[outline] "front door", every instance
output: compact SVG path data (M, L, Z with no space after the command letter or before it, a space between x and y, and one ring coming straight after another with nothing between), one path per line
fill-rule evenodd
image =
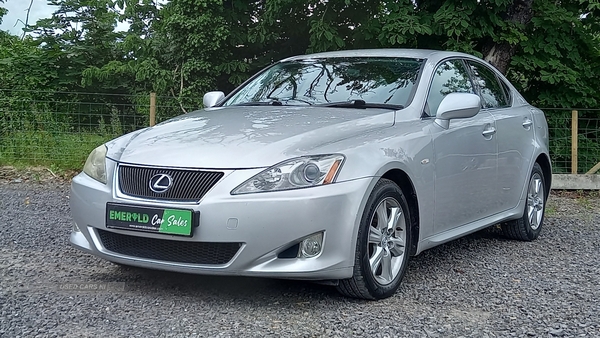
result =
M489 112L481 111L476 116L466 119L458 119L450 121L450 127L446 130L440 127L433 130L435 179L435 231L439 233L483 218L490 215L496 207L495 190L497 178L497 147L494 118Z
M459 59L442 62L435 71L428 97L425 111L431 118L431 130L434 148L434 160L435 176L434 180L435 198L434 223L435 232L440 233L461 226L488 216L494 207L493 199L497 176L497 144L495 132L496 128L494 118L488 111L481 111L475 116L471 118L451 120L447 130L436 124L433 119L444 96L450 93L459 92L477 93L476 88L471 79L465 63Z

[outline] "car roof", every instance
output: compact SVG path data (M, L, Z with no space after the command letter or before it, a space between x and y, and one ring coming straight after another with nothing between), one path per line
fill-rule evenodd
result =
M450 57L459 57L476 58L471 55L458 52L421 49L364 49L324 52L290 57L281 61L288 61L318 58L358 57L401 57L421 59L429 59L433 61L444 59Z

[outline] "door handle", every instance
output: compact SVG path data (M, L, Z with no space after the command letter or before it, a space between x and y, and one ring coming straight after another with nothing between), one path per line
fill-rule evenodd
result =
M532 125L533 123L530 119L526 119L522 124L524 128L528 130Z
M487 129L482 132L482 134L484 137L488 137L496 133L496 129L494 128L489 128L491 129Z

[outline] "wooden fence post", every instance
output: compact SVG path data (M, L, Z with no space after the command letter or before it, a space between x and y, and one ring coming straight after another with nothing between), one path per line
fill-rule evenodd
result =
M156 94L155 92L151 92L150 95L150 115L149 124L151 127L155 125L156 123Z
M572 110L572 114L571 147L571 174L577 174L578 170L578 110Z
M599 162L589 170L586 174L593 174L597 172L599 169L600 171L600 162Z

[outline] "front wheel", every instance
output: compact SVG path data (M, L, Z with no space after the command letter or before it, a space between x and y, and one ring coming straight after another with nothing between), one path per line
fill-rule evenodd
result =
M527 197L525 209L521 218L503 223L500 225L505 236L509 238L525 241L531 241L537 238L541 231L544 218L545 206L547 198L545 187L545 180L543 172L539 164L535 163L531 173L527 191Z
M382 299L392 296L398 288L405 273L409 258L411 219L407 202L402 190L393 182L387 179L381 179L376 184L369 198L359 228L355 256L354 272L352 278L340 281L337 288L340 293L346 296L364 299Z

